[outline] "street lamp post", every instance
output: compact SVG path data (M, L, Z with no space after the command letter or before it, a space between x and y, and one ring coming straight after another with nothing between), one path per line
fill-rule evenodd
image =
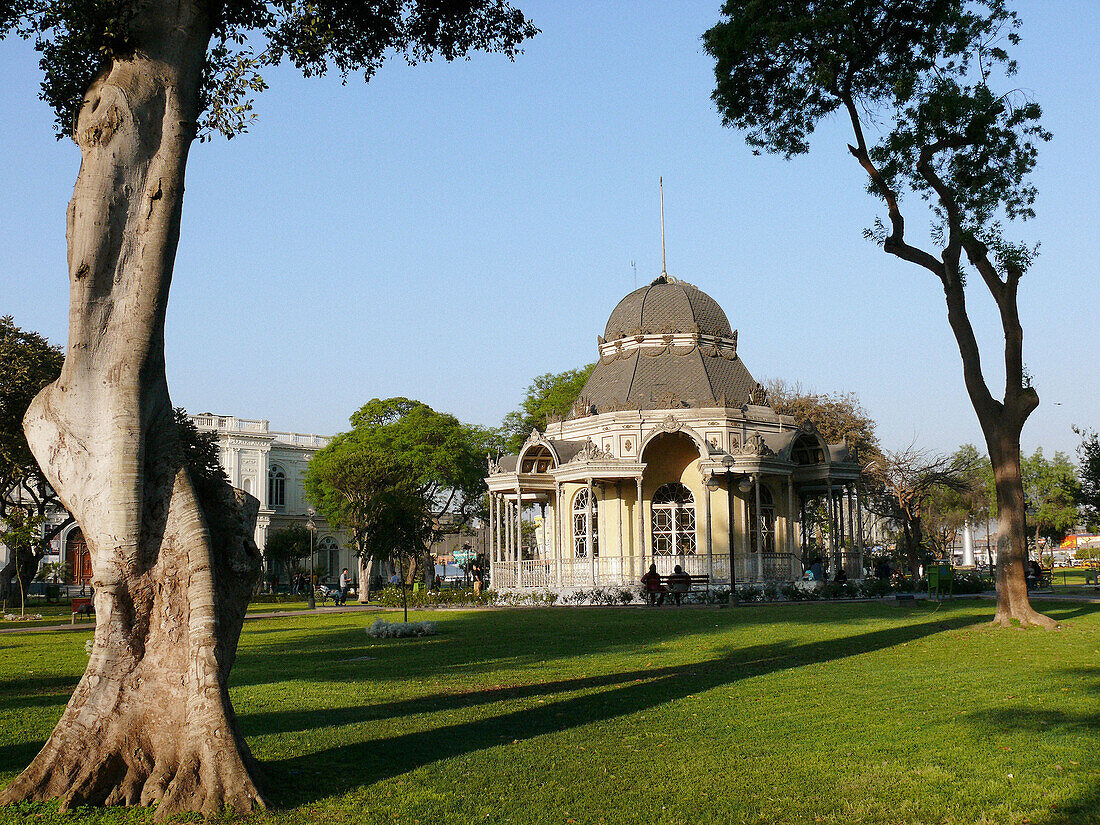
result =
M307 509L307 517L306 528L310 534L310 563L308 575L308 608L312 610L316 607L315 597L314 576L314 536L316 529L314 518L316 511L311 507Z

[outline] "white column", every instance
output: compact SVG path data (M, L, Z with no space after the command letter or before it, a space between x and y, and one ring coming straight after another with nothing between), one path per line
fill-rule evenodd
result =
M616 501L618 517L618 536L619 554L620 576L625 578L624 574L626 562L626 556L624 544L623 515L623 509L622 482L621 479L616 481Z
M560 589L562 582L562 568L565 558L562 537L562 526L563 522L561 509L562 501L562 491L560 483L555 481L554 501L555 569L555 585Z
M505 513L504 515L505 543L505 557L504 561L510 561L512 557L514 540L513 517L513 504L505 497L504 502Z
M709 485L710 477L705 477L702 490L704 500L705 522L705 546L707 558L707 572L708 576L713 576L713 548L712 525L711 492Z
M519 562L522 561L522 494L520 484L517 475L516 490L516 511L514 559L517 563L516 567L517 571L517 586L518 584L518 578Z
M496 495L490 491L489 496L489 508L488 531L490 562L493 563L496 561L495 538L496 530L495 522L496 518Z
M592 514L594 499L594 487L593 480L590 476L586 481L588 494L585 515L586 543L586 550L590 563L592 584L596 584L596 564L593 543L593 525Z
M973 540L970 522L968 521L964 524L963 539L963 566L973 567L975 563L973 545Z
M645 527L643 497L643 480L640 475L636 481L636 501L635 505L636 511L636 523L637 531L633 551L633 556L640 560L642 569L644 569L645 551ZM641 577L636 568L633 569L635 579Z

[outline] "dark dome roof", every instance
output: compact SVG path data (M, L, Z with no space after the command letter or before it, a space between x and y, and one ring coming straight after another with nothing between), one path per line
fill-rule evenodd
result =
M704 335L732 337L733 332L725 313L716 301L693 285L662 275L650 284L632 292L622 299L612 312L607 323L604 338L609 341L640 334L661 334L681 332L697 332Z

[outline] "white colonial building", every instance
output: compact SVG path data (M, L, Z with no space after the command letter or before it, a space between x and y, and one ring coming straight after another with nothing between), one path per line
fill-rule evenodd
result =
M305 526L308 520L308 503L304 487L307 465L314 454L330 442L327 436L271 430L267 420L205 413L191 416L199 430L217 434L221 462L232 485L256 497L260 503L255 534L256 545L262 550L270 533L297 524ZM345 566L355 577L358 566L344 532L330 527L319 514L314 516L315 566L326 568L326 578L335 581Z
M793 580L816 561L832 576L842 567L850 579L863 576L860 509L856 484L860 469L844 445L829 445L813 430L798 428L791 417L779 415L769 406L764 388L753 378L737 354L737 336L720 305L696 287L665 275L628 295L613 310L599 342L599 360L569 416L532 433L519 453L489 461L492 585L501 589L573 588L637 583L652 562L665 575L678 563L691 575L709 575L713 584ZM808 507L826 511L830 528L814 537L802 527ZM534 550L522 541L522 514L536 507L540 526Z

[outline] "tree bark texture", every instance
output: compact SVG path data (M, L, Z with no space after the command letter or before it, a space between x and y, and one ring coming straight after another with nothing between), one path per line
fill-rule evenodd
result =
M364 604L369 603L371 588L371 581L373 574L374 558L358 555L359 578L358 599L359 603Z
M116 58L91 86L74 130L83 159L67 217L71 297L68 351L61 377L35 399L23 421L31 448L61 500L81 525L91 556L97 628L89 665L52 734L30 766L0 796L0 803L59 798L63 811L80 804L157 805L157 820L179 812L247 811L262 803L248 748L240 734L226 688L247 603L261 564L252 536L258 503L230 487L198 491L184 466L164 370L163 334L165 311L179 232L186 158L200 112L200 83L212 27L204 5L182 0L144 5L133 30L136 51L129 59Z
M1015 621L1024 626L1039 626L1052 629L1058 626L1056 621L1034 610L1028 597L1025 566L1028 558L1025 502L1022 485L1019 429L1007 433L992 431L987 437L994 473L998 511L997 558L996 578L997 604L994 623L1007 627Z
M949 324L961 355L965 385L985 436L996 484L999 513L997 584L997 608L993 622L1006 627L1015 620L1026 626L1058 627L1055 621L1033 610L1028 599L1024 566L1027 559L1027 534L1020 466L1020 436L1024 423L1039 404L1038 395L1025 379L1023 364L1023 330L1018 311L1018 285L1024 271L1017 265L1005 264L1003 277L989 257L987 246L964 227L957 199L935 170L933 161L940 152L973 144L978 138L970 134L939 140L922 147L916 171L928 183L943 208L948 230L948 242L938 258L907 243L904 236L905 224L897 196L870 158L856 102L849 93L842 98L850 117L857 144L848 149L866 171L874 188L888 205L891 229L883 245L884 251L935 273L943 285ZM1001 402L993 398L983 374L980 349L968 315L961 262L963 254L979 275L997 306L1004 337L1005 391Z

